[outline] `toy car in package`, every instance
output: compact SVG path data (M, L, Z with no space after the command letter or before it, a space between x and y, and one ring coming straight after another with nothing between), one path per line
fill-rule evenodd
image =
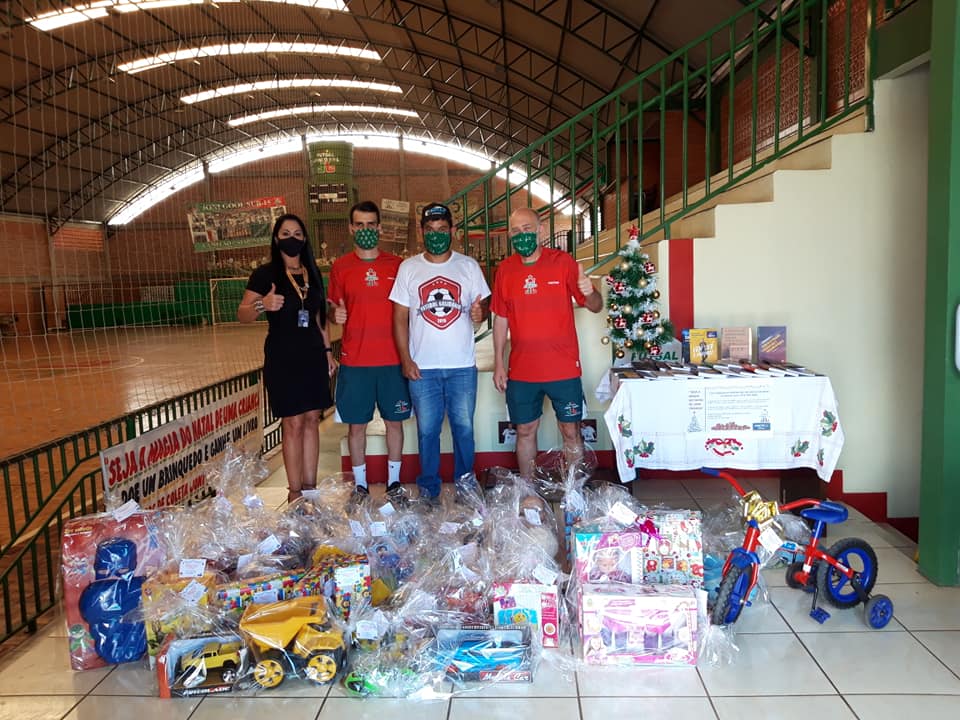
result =
M159 695L163 698L198 696L232 691L241 675L246 672L248 651L238 634L226 634L184 638L169 637L157 657L157 666Z
M443 627L437 629L435 662L436 666L445 670L448 677L456 682L475 681L532 682L534 676L533 657L530 625L515 627L491 627L487 626Z

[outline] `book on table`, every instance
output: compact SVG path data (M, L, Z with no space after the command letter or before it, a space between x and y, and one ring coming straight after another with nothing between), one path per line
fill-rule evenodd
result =
M721 331L721 341L720 360L750 361L752 357L752 342L753 336L751 327L741 327L724 327Z
M700 365L711 364L718 362L720 353L719 340L719 334L715 328L691 328L689 332L690 362Z
M758 351L757 362L776 363L782 363L786 361L787 353L787 326L760 326L757 333Z

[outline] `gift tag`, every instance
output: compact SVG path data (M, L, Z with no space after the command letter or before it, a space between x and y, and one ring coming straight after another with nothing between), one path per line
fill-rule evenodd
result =
M254 556L253 552L248 554L242 554L238 556L237 567L237 571L244 569L252 560Z
M532 572L533 577L539 582L544 585L554 585L558 577L558 573L547 567L542 564L538 564Z
M258 544L258 552L263 555L271 555L281 547L281 542L272 534Z
M778 552L782 544L782 540L776 532L770 526L760 534L759 539L762 546L770 552L774 553Z
M202 558L192 558L188 559L181 559L179 567L179 573L181 578L195 578L202 577L205 571L206 560Z
M387 535L386 523L381 521L372 521L370 527L372 537L381 537Z
M252 602L255 604L264 604L278 602L279 598L279 594L277 589L271 589L252 594Z
M355 537L365 537L366 533L364 527L359 521L350 519L349 522L352 532Z
M206 586L194 580L191 581L179 594L186 602L192 605L196 605L205 594L207 590Z
M312 502L318 502L320 499L320 490L315 488L309 489L303 489L301 492L302 497Z
M526 520L530 525L541 526L542 524L541 516L539 510L532 508L524 508L524 516Z
M359 640L374 640L378 638L379 634L376 622L369 620L361 620L357 622L356 629L356 635Z
M455 534L459 528L459 524L454 522L444 521L440 526L438 531L442 534Z
M113 518L118 522L122 522L140 510L140 508L136 500L131 499L126 502L112 511Z
M307 328L309 325L309 311L305 309L300 309L297 314L297 323L298 327L303 328Z
M610 517L619 523L626 526L632 525L636 521L639 516L632 510L620 501L618 501L610 510L608 514Z
M382 506L379 509L380 514L385 517L388 517L395 514L395 508L389 501Z

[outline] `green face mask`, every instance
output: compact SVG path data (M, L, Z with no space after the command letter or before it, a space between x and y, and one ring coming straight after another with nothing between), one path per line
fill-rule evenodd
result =
M434 255L442 255L449 250L451 243L451 235L449 232L437 231L429 231L424 234L424 245L427 252Z
M523 257L529 257L536 251L538 244L537 233L533 232L523 232L511 237L512 246L517 253Z
M366 250L374 249L378 245L379 239L379 231L374 228L361 228L354 233L354 241L357 247Z

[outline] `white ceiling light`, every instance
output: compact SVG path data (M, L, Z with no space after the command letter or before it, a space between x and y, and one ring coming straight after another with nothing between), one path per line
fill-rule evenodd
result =
M398 85L385 83L334 78L295 78L291 79L280 79L228 85L180 97L181 102L189 104L206 101L214 98L259 91L277 90L301 88L315 88L324 87L366 90L374 92L393 93L402 93L402 89Z
M190 166L176 171L169 176L163 179L151 189L146 191L129 202L117 213L107 220L108 225L122 225L129 222L147 210L180 190L203 180L204 174L202 164L193 162Z
M95 2L80 4L59 10L44 13L32 18L28 18L27 22L39 30L47 31L84 22L88 20L107 17L110 12L130 13L142 10L153 10L174 7L204 4L215 7L227 3L255 1L294 5L325 10L348 11L343 0L220 0L216 3L206 3L206 0L96 0Z
M237 145L205 158L209 173L218 173L247 163L303 150L303 140L298 137L259 137L254 145L247 144ZM106 222L113 225L125 224L182 188L203 179L202 166L192 166L157 182L155 189L145 191ZM423 136L402 135L404 151L445 159L474 168L481 172L488 172L500 161L454 144L437 141ZM399 150L401 137L396 134L366 132L362 133L320 133L306 136L306 142L327 141L349 142L357 147ZM539 202L555 204L557 211L569 215L584 213L585 206L578 200L575 206L570 205L568 194L562 187L555 187L551 197L548 184L537 179L529 184L529 191ZM522 170L510 169L510 183L515 187L523 187L528 178ZM589 236L589 217L585 217L586 231ZM501 171L498 176L503 177L505 173Z
M379 61L381 56L376 51L350 46L319 43L269 41L271 42L250 42L192 47L141 58L119 65L117 69L132 74L161 67L181 61L207 57L218 57L228 55L251 54L275 54L288 53L302 55L328 55Z
M288 107L254 114L233 119L228 121L229 125L235 127L256 122L296 115L309 115L325 113L358 113L394 115L417 118L419 117L415 111L392 107L363 105L309 105L303 106Z
M213 174L219 173L247 163L300 151L303 147L302 140L297 138L270 141L258 146L251 147L247 146L227 152L209 160L208 171Z

